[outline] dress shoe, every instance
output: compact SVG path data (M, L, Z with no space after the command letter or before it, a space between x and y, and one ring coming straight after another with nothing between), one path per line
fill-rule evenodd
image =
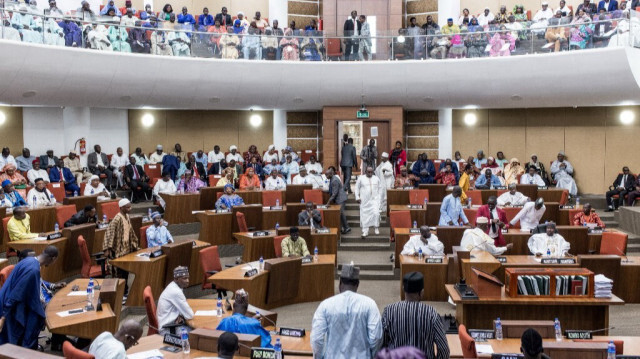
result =
M374 231L375 235L379 235L380 233L379 228L375 228Z

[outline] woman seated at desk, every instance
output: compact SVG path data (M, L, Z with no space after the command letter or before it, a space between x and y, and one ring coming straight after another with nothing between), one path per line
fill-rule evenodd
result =
M102 201L110 199L110 193L106 189L104 185L100 181L100 176L94 175L90 177L89 184L85 188L83 194L85 196L93 196L97 195L97 200Z
M234 193L235 190L232 184L226 184L224 187L224 192L222 196L217 200L215 204L215 208L219 210L222 209L231 209L235 206L244 205L244 201L241 197Z
M179 193L198 193L199 189L206 186L206 184L196 176L194 176L194 170L186 170L182 179L178 182L177 188Z

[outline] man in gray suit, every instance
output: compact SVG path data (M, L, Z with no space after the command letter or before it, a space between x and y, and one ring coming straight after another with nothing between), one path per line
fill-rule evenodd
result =
M353 138L348 138L347 144L342 147L341 154L341 160L340 164L342 171L344 175L344 190L352 193L350 186L350 184L352 169L355 165L357 171L357 163L356 150L353 144Z
M326 205L330 205L334 203L340 205L341 226L342 228L341 233L344 234L349 233L351 229L348 224L345 214L345 204L347 199L347 195L343 189L342 183L337 175L335 175L335 168L331 165L326 172L326 178L330 180L329 187L329 193L330 197Z
M40 168L42 169L46 169L54 167L58 161L58 157L54 156L54 151L52 150L47 150L46 155L41 155L40 158Z
M105 174L106 178L105 185L112 188L114 178L107 155L101 152L101 145L94 145L94 152L89 154L87 160L87 165L90 172L94 175L100 176L100 174Z

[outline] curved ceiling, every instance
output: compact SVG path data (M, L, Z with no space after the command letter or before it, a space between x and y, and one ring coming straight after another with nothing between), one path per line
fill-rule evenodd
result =
M477 107L482 108L512 108L624 105L640 104L639 70L631 67L640 57L640 49L617 48L512 57L450 60L357 62L277 62L166 57L93 51L80 49L29 44L0 40L0 103L25 106L81 106L115 108L248 109L318 110L325 106L360 105L364 94L366 105L400 105L407 109L427 109Z

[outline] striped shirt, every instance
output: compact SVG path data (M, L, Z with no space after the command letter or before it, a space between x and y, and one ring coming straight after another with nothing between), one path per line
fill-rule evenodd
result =
M449 351L448 344L442 322L440 317L434 308L421 302L416 302L402 301L391 304L384 309L382 317L383 335L383 343L382 347L393 349L404 346L412 346L417 348L424 352L427 358L431 358L444 359L449 358ZM437 357L434 348L434 343L437 348Z

